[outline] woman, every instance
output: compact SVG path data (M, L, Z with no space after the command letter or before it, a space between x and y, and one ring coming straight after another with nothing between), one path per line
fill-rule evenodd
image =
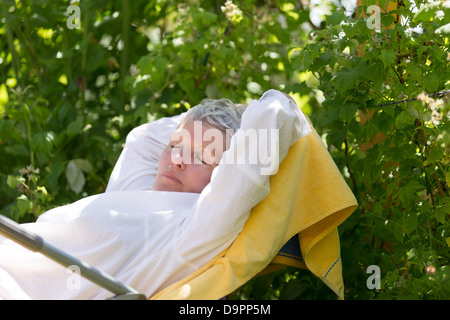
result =
M42 215L37 222L22 226L43 237L47 242L101 270L149 297L171 284L182 279L208 262L229 246L242 229L253 207L268 195L269 189L269 176L274 174L293 143L311 131L304 116L294 102L279 91L269 90L258 101L252 101L245 110L223 100L208 102L195 107L182 116L162 119L136 128L128 135L125 147L114 169L105 193L85 198L72 204L51 210ZM30 252L6 239L0 241L0 297L7 299L102 299L110 297L111 293L80 277L75 279L72 272L37 253Z

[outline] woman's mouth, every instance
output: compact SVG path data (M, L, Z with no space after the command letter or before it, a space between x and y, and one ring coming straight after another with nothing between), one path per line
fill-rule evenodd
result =
M167 173L163 173L162 176L163 176L169 180L170 180L177 183L182 184L180 180L173 175L173 174L166 172Z

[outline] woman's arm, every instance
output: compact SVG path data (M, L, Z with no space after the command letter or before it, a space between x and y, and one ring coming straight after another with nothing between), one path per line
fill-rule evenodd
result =
M127 136L125 146L111 174L106 190L106 192L114 191L137 190L151 190L156 176L160 156L170 139L170 137L181 119L181 115L161 119L134 128Z
M301 137L312 132L304 116L296 104L282 93L275 90L269 90L257 101L250 103L243 115L241 123L241 128L232 138L229 150L224 153L218 167L213 170L211 181L202 192L190 216L185 220L183 225L175 236L173 249L178 251L182 259L192 263L197 267L205 263L220 252L228 247L243 227L249 215L251 209L266 197L269 192L269 179L271 174L275 174L278 169L278 165L285 157L291 145ZM209 253L211 257L205 260Z

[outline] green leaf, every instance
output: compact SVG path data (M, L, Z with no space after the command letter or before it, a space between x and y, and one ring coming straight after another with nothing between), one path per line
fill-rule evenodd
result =
M396 60L396 53L394 50L390 49L383 49L381 52L381 60L386 68L394 64Z
M0 119L0 141L6 142L7 139L9 139L13 131L15 123L15 121L11 119Z
M138 61L136 65L139 70L140 70L140 74L150 74L152 70L153 66L153 58L147 55L142 57L138 60Z
M306 289L306 284L302 281L299 279L293 279L288 282L280 293L280 300L293 300L298 297L301 296Z
M282 28L281 27L279 24L266 23L264 26L269 32L276 36L280 43L289 43L290 41L290 33L286 30Z
M3 146L3 150L5 151L5 153L18 157L28 157L29 155L29 150L22 144L16 144L12 145L8 145L4 147Z
M418 119L420 116L420 112L413 103L407 105L406 110L414 119Z
M414 123L414 118L407 110L403 110L396 118L395 120L395 124L397 128L401 129L405 127Z
M413 78L415 80L422 80L422 71L418 64L416 62L412 61L411 62L407 64L407 68L408 72Z
M409 202L413 200L417 192L424 189L424 187L416 180L410 180L405 184L400 186L400 187L398 191L399 198L404 206L408 206Z
M217 15L211 12L206 11L202 8L194 8L189 12L192 16L194 24L195 24L200 28L211 25L213 23L217 20Z
M39 132L32 137L32 141L31 142L33 151L42 152L49 154L52 152L53 148L55 145L55 134L52 132Z
M349 122L354 119L358 110L358 104L357 104L353 102L348 102L350 103L346 103L339 108L339 117L343 120Z
M440 1L435 1L433 2L427 3L421 6L419 10L414 14L413 19L413 20L418 22L423 21L428 21L433 18L437 10L440 3Z
M309 69L309 70L313 72L321 70L324 67L328 65L332 65L335 61L336 60L332 53L326 51L322 53L318 56L319 57L314 58L312 64L310 64Z
M163 57L158 56L155 60L153 69L151 73L152 78L151 85L154 91L159 91L163 86L166 80L166 76L167 64L168 64L167 60Z
M430 151L428 157L424 162L424 164L425 166L431 163L435 163L439 161L444 156L444 152L443 149L437 146L432 146L430 149Z
M450 206L446 205L442 205L444 206L437 207L435 211L435 217L437 221L443 224L445 224L445 222L446 216L450 214Z
M433 92L437 91L441 82L441 80L439 76L438 76L436 72L434 72L432 73L427 75L425 81L423 81L423 84L425 88L428 92Z
M22 195L17 198L17 206L19 210L19 217L23 217L27 212L31 211L33 207L33 203L24 195Z
M56 188L58 184L58 180L60 176L64 171L65 167L63 163L59 158L55 158L51 164L50 170L50 174L48 177L49 186L52 188Z
M68 126L67 127L66 132L71 135L75 135L81 133L83 128L83 118L80 116L78 116L74 121L70 122Z
M190 94L193 92L195 92L195 83L191 75L180 75L179 77L179 81L178 83L183 90L187 93Z
M359 74L357 70L355 69L345 69L343 70L338 72L335 77L331 80L332 84L336 87L337 90L343 93L348 91L349 90L354 87L358 79Z
M40 201L43 202L47 201L51 198L50 197L47 190L44 186L37 186L36 191L34 194L35 198Z
M416 212L412 212L408 214L407 215L404 221L403 226L406 232L406 233L410 234L411 233L417 228L418 224L417 214Z
M26 181L24 177L20 176L16 176L8 175L7 180L7 185L11 188L16 188L18 184L23 183Z

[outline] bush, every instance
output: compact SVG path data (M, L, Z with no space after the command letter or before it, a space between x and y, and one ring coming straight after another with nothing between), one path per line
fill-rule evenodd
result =
M0 51L0 212L20 222L33 221L46 210L103 191L128 132L137 125L165 116L179 114L206 97L223 97L244 103L273 87L291 93L301 108L312 120L345 178L357 197L360 207L340 228L346 299L446 299L450 297L449 272L449 109L448 96L449 62L448 41L450 10L444 2L416 1L418 11L411 10L412 1L406 1L388 13L368 11L369 4L383 9L389 1L366 1L350 15L342 9L327 4L323 23L313 24L309 13L314 9L295 1L240 1L238 5L213 1L82 1L74 4L79 10L79 20L75 19L77 12L68 10L67 1L21 1L5 0L1 2ZM288 268L251 281L234 296L241 299L335 299L334 293L306 271ZM369 265L378 265L381 271L381 290L369 290L366 285Z

